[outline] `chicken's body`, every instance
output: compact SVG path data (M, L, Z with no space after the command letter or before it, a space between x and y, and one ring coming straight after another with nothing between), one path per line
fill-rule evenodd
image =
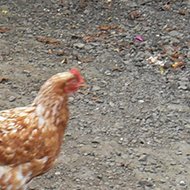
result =
M77 78L73 74L68 72L69 73L62 73L55 75L44 84L36 98L32 104L26 107L18 108L2 111L0 113L0 190L25 190L29 181L36 176L44 173L53 167L60 151L61 146L69 115L67 104L68 98L68 93L65 91L74 92L79 90L71 88L72 84L67 83ZM64 80L68 77L67 82L59 81L61 76ZM81 76L80 80L80 84L84 82Z

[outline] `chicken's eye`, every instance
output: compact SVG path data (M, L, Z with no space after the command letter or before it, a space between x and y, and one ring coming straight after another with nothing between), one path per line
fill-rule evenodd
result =
M76 78L75 80L74 78L72 81L72 84L76 84L77 82Z

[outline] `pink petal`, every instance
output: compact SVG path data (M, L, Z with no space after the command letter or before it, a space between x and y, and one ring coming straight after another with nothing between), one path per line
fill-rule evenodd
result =
M136 38L135 39L139 41L143 41L143 40L140 36L136 36Z

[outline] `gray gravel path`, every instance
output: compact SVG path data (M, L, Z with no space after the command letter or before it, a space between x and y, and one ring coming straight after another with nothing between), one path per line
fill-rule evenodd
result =
M80 69L89 87L70 97L70 120L61 154L55 168L48 173L35 179L29 186L29 190L51 190L55 189L74 190L105 190L109 189L120 190L137 190L142 189L149 190L190 190L190 101L190 70L190 0L184 0L111 0L45 0L0 0L0 106L4 109L27 105L34 99L42 83L52 75L75 67Z

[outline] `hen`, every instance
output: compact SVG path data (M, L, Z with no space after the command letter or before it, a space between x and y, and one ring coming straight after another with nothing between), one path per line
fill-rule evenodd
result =
M38 94L32 103L26 107L22 107L8 110L0 111L0 190L25 190L31 179L46 172L54 166L56 158L58 157L63 139L63 135L66 127L69 116L69 112L67 104L68 98L68 94L76 92L81 86L85 82L77 69L71 69L70 72L59 73L53 76L43 84Z

